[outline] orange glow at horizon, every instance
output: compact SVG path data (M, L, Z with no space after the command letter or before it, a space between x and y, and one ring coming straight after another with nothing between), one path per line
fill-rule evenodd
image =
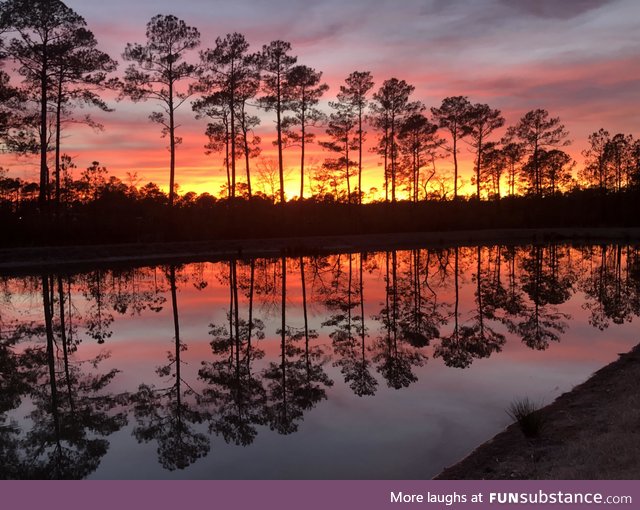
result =
M127 129L126 143L121 143L121 134L110 133L110 129L102 133L87 133L80 130L71 134L70 139L78 138L82 143L67 151L63 145L62 152L70 153L77 168L72 171L74 178L79 179L82 171L94 161L98 161L108 169L109 173L128 183L128 174L137 174L138 188L152 181L168 193L169 167L169 152L155 125L149 123L142 129L133 129L133 136L127 135L134 126L116 125L115 129ZM218 153L208 155L204 153L205 135L200 131L191 129L178 135L184 136L184 144L177 147L176 156L176 180L180 196L190 191L199 194L208 193L216 197L222 196L227 180L223 159L225 155ZM363 190L366 202L384 199L384 175L382 158L372 152L377 134L368 128L367 140L363 152ZM316 130L317 140L306 147L305 168L305 198L312 196L312 181L314 172L327 159L336 156L321 148L317 142L327 138L322 131ZM288 201L300 196L300 147L289 147L284 150L285 180L285 194ZM259 133L262 138L260 157L249 160L253 191L270 192L260 182L259 167L269 160L277 167L277 149L272 143L275 136L268 133ZM475 163L475 156L463 142L459 150L459 196L473 196L476 191L475 184L471 184ZM5 154L0 156L0 164L10 169L10 173L24 179L37 181L38 163L36 158L25 159ZM447 184L451 196L453 181L453 163L451 154L442 152L441 157L436 160L437 173ZM244 156L236 160L236 184L247 183ZM575 143L564 149L579 163L574 170L574 178L582 164L581 147ZM408 193L399 186L396 193L398 200L409 199ZM110 149L106 143L97 143L100 136L121 149L117 152ZM351 190L357 188L357 174L351 177ZM505 175L501 189L503 196L507 187ZM347 189L344 179L340 189ZM357 161L357 152L353 152L352 158ZM423 175L430 168L426 166L422 170ZM503 134L499 133L492 138L497 139Z
M104 131L93 131L85 126L71 125L63 132L62 152L70 155L77 167L73 173L75 179L94 161L99 161L113 175L127 182L129 173L137 175L140 186L152 181L167 193L169 177L169 153L166 139L162 138L159 127L148 120L149 113L158 108L153 102L141 103L117 101L113 93L106 93L105 98L115 113L94 113L95 120L105 127ZM205 155L205 120L196 120L187 104L179 113L177 134L184 140L177 148L176 180L180 195L190 191L220 196L227 182L222 153ZM604 124L587 105L580 104L562 108L550 101L549 111L552 116L558 116L569 131L572 145L562 148L578 163L573 171L574 178L583 164L582 151L587 148L589 135L604 125L613 134L623 132L638 136L628 124L629 115L618 107L609 109L609 113L625 119L618 127ZM507 121L506 126L492 135L488 141L498 141L508 126L514 125L527 110L546 106L536 99L513 104L513 97L500 96L499 91L475 83L473 88L465 90L471 102L486 102L501 109ZM384 180L382 158L371 151L379 136L371 126L365 125L366 139L363 154L363 189L366 201L384 199ZM261 138L261 156L250 161L253 190L260 190L257 167L263 159L277 161L277 150L273 143L276 135L273 116L260 110L255 110L263 122L255 131ZM311 185L313 169L335 155L320 147L319 143L328 139L322 127L310 129L317 139L306 147L305 197L312 196ZM285 190L288 201L300 195L300 148L295 146L284 149ZM26 158L0 153L0 165L9 169L9 174L26 180L37 181L39 164L36 157ZM424 81L446 79L436 74L417 74L409 68L407 80L418 85L412 99L424 100L427 109L440 103L439 96L451 95L451 90L424 90ZM475 195L475 185L471 184L475 157L468 144L461 142L459 146L459 196ZM441 158L436 160L437 175L445 181L451 195L453 176L452 155L442 151ZM558 69L556 79L585 78L591 71L577 65L573 70ZM331 74L324 80L334 85L322 102L322 109L328 113L327 102L335 99L335 91L342 81ZM236 164L236 182L246 183L245 158L238 157ZM602 66L606 72L612 73L616 65L632 65L631 61L625 59ZM397 189L397 198L401 200L408 197L405 191ZM535 76L535 67L519 71ZM357 187L357 176L351 179L352 190ZM438 135L448 139L447 133L439 129ZM352 152L352 159L357 159L357 152ZM640 77L640 70L631 72ZM381 84L378 79L374 91ZM544 80L552 81L553 77L549 76ZM370 194L372 187L378 191Z
M204 164L191 165L198 158L198 154L184 154L178 147L176 173L176 182L179 186L178 193L182 195L188 192L208 193L216 197L222 197L226 192L227 177L222 154L202 155L200 159L205 159ZM367 202L385 199L384 174L382 158L370 152L371 144L367 144L363 152L362 190ZM287 200L297 199L300 194L300 149L295 147L284 149L285 181L285 195ZM458 154L459 175L458 180L458 194L466 198L476 194L476 186L471 180L475 170L475 155L463 147ZM325 160L335 156L314 143L307 146L305 161L305 199L313 195L313 174ZM277 166L278 160L277 149L268 141L262 142L260 157L250 159L250 176L252 184L252 191L268 191L260 181L259 168L266 160ZM139 186L154 181L164 192L168 192L168 152L161 150L161 154L167 162L163 165L150 166L138 177L143 177ZM454 166L452 156L446 153L436 160L437 173L447 184L451 196L453 187ZM236 185L242 185L247 183L245 160L240 156L236 161ZM577 172L583 162L579 151L568 147L563 149L579 164L573 170L573 177L577 179ZM408 192L399 185L396 192L398 200L410 199ZM507 185L507 176L503 175L501 182L501 194L506 197ZM355 174L351 176L351 190L357 189L357 164ZM422 175L431 169L426 164L421 171ZM346 180L343 179L340 189L346 190ZM157 175L155 179L143 178L148 175ZM188 164L181 166L180 160L186 160ZM353 158L357 160L357 152Z

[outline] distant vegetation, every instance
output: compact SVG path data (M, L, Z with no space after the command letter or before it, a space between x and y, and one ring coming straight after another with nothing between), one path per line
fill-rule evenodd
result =
M199 241L203 240L370 234L504 228L627 227L639 226L638 208L640 193L627 193L600 195L597 191L587 190L549 198L516 197L495 201L464 200L437 202L419 202L377 203L358 205L310 200L288 203L284 208L265 199L255 198L250 201L219 199L208 196L189 195L179 198L173 208L168 208L168 197L153 186L146 186L139 192L119 186L110 186L95 201L73 203L57 214L41 215L36 202L23 202L15 212L7 206L1 208L2 242L5 246L136 242Z

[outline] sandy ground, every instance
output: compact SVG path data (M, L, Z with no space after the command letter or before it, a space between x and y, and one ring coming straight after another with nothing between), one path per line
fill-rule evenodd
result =
M451 247L482 243L520 244L556 241L581 243L590 242L640 240L640 228L572 228L568 229L518 229L364 235L242 240L227 240L190 243L137 244L13 248L0 250L0 274L26 273L47 270L79 269L99 265L138 265L214 261L235 257L239 258L258 257L278 257L284 255L309 255L329 253L367 252L398 249Z
M436 479L496 479L500 480L511 479L592 480L613 479L640 480L640 374L640 344L629 353L620 355L620 359L598 371L586 382L560 397L552 404L540 410L545 420L541 435L537 439L527 440L517 425L512 425L476 450L461 462L444 470Z

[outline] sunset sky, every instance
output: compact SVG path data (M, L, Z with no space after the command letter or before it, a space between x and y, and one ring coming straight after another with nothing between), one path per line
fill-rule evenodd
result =
M66 0L67 4L84 17L104 50L119 61L126 42L144 42L145 24L155 14L173 14L201 30L203 48L212 47L217 36L236 31L243 33L256 51L274 38L290 41L299 63L321 70L331 88L325 99L331 100L346 76L354 70L372 71L377 87L390 76L403 79L416 87L415 98L423 101L427 107L438 106L445 96L467 95L472 102L485 102L502 111L510 125L529 109L544 108L563 120L574 142L568 150L581 164L587 136L603 126L612 133L622 132L640 135L640 3L636 0L383 0L320 0L305 2L298 0L185 0L176 3L165 0L111 0L108 4L91 0ZM129 170L145 180L167 186L169 153L158 126L147 121L154 103L134 105L129 101L112 102L114 113L94 115L105 127L105 132L95 133L88 128L69 128L62 149L71 155L79 168L85 168L94 160L99 160L110 172L123 178ZM223 180L222 155L205 156L205 121L196 121L188 104L178 112L184 144L178 148L176 179L182 190L217 193ZM4 156L1 163L15 175L28 179L36 178L36 162ZM368 154L364 190L382 186L382 176L377 157ZM263 124L258 131L264 139L265 157L276 155L271 147L275 127L269 116L262 114ZM463 180L469 181L471 165L468 147L464 145ZM287 164L295 168L299 159L298 149L292 148L286 151ZM292 171L288 195L297 195L298 176ZM309 157L320 161L328 155L314 146ZM439 163L444 172L448 162ZM125 65L121 64L117 75L123 72Z

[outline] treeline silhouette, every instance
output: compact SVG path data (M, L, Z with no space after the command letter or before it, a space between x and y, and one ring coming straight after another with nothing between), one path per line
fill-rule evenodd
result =
M590 136L583 167L574 177L576 162L562 149L571 143L563 123L544 109L532 110L498 136L506 121L500 111L462 96L446 97L438 107L429 108L413 96L416 87L396 78L386 79L376 91L372 73L356 70L345 79L326 113L318 105L329 89L319 71L299 63L289 43L277 39L252 52L244 35L232 33L216 38L214 47L195 53L201 43L200 31L172 15L156 15L147 23L145 43L128 43L121 58L129 64L120 78L113 75L119 63L101 50L83 17L58 0L6 0L0 4L1 57L16 66L18 77L0 70L0 139L6 152L39 156L39 182L25 182L0 170L0 211L9 228L8 239L23 243L20 233L43 242L67 242L63 230L74 229L78 241L94 241L94 236L109 241L262 235L322 234L330 224L334 233L488 227L508 213L510 226L546 226L545 211L556 215L556 223L575 225L633 221L640 184L640 142L631 135L600 130ZM63 134L71 122L102 128L88 115L78 116L79 106L91 106L108 113L111 109L102 96L107 91L116 91L120 100L153 101L160 109L149 117L169 140L169 194L152 183L141 186L135 171L123 182L95 161L75 179L75 164L62 148ZM198 119L206 119L206 153L220 155L227 180L220 193L178 193L176 162L180 108L190 105ZM473 178L475 202L510 200L508 206L485 205L460 199L459 157L464 143L473 153ZM275 118L277 159L261 158L261 140L255 131L262 121L259 111ZM283 150L294 147L299 150L300 195L287 198L284 185L290 168L285 167ZM382 169L378 187L363 189L363 159L367 150L378 154ZM308 160L308 147L317 142L329 155L322 163ZM420 208L364 206L363 202L422 204ZM453 177L436 165L444 157L453 160ZM279 214L272 205L296 202ZM569 220L575 207L585 219ZM342 205L363 206L356 214ZM598 207L593 206L594 193L585 190L598 190ZM526 218L542 214L537 223ZM453 200L455 205L431 205ZM610 193L626 195L611 199Z
M522 342L527 348L542 351L561 341L572 318L566 313L570 299L578 298L590 324L601 331L615 324L629 323L640 315L640 252L636 246L610 245L577 247L549 244L523 247L497 246L343 254L328 256L224 261L220 263L119 270L96 270L85 273L0 279L4 299L0 316L0 373L3 383L0 416L2 431L0 478L84 478L96 470L108 449L110 437L131 422L135 441L156 444L158 462L169 471L184 469L211 452L214 439L246 447L268 428L281 435L294 434L303 424L304 416L330 396L328 391L336 382L327 375L330 363L340 371L338 376L356 397L374 397L383 385L399 391L416 383L430 357L458 370L501 352L507 341ZM112 364L106 351L89 357L83 349L84 344L111 344L117 319L129 323L168 311L166 341L159 339L159 353L169 346L165 361L156 367L156 374L117 392L109 388L121 371L100 369L103 363ZM193 314L179 296L194 292L204 295L214 291L225 297L208 328L210 351L196 364L181 333L180 310ZM26 295L37 308L26 314L14 304ZM309 309L321 310L321 329L313 328ZM11 419L16 408L23 408L31 419L19 421ZM278 348L266 354L263 339L276 340ZM127 349L126 344L115 342L113 349ZM291 290L300 300L287 298Z
M640 196L638 192L602 194L595 190L584 190L542 199L527 196L506 198L499 201L480 201L459 199L455 201L378 203L358 205L310 200L289 203L283 208L267 200L256 198L250 201L234 200L217 200L207 195L181 197L171 209L167 205L168 197L155 186L146 186L141 191L125 192L123 188L108 188L94 201L84 204L79 202L58 214L42 217L35 203L24 202L16 210L6 205L0 209L0 221L2 225L2 243L5 247L22 246L181 242L193 242L226 239L233 240L315 236L420 232L438 232L479 229L603 227L638 227Z

